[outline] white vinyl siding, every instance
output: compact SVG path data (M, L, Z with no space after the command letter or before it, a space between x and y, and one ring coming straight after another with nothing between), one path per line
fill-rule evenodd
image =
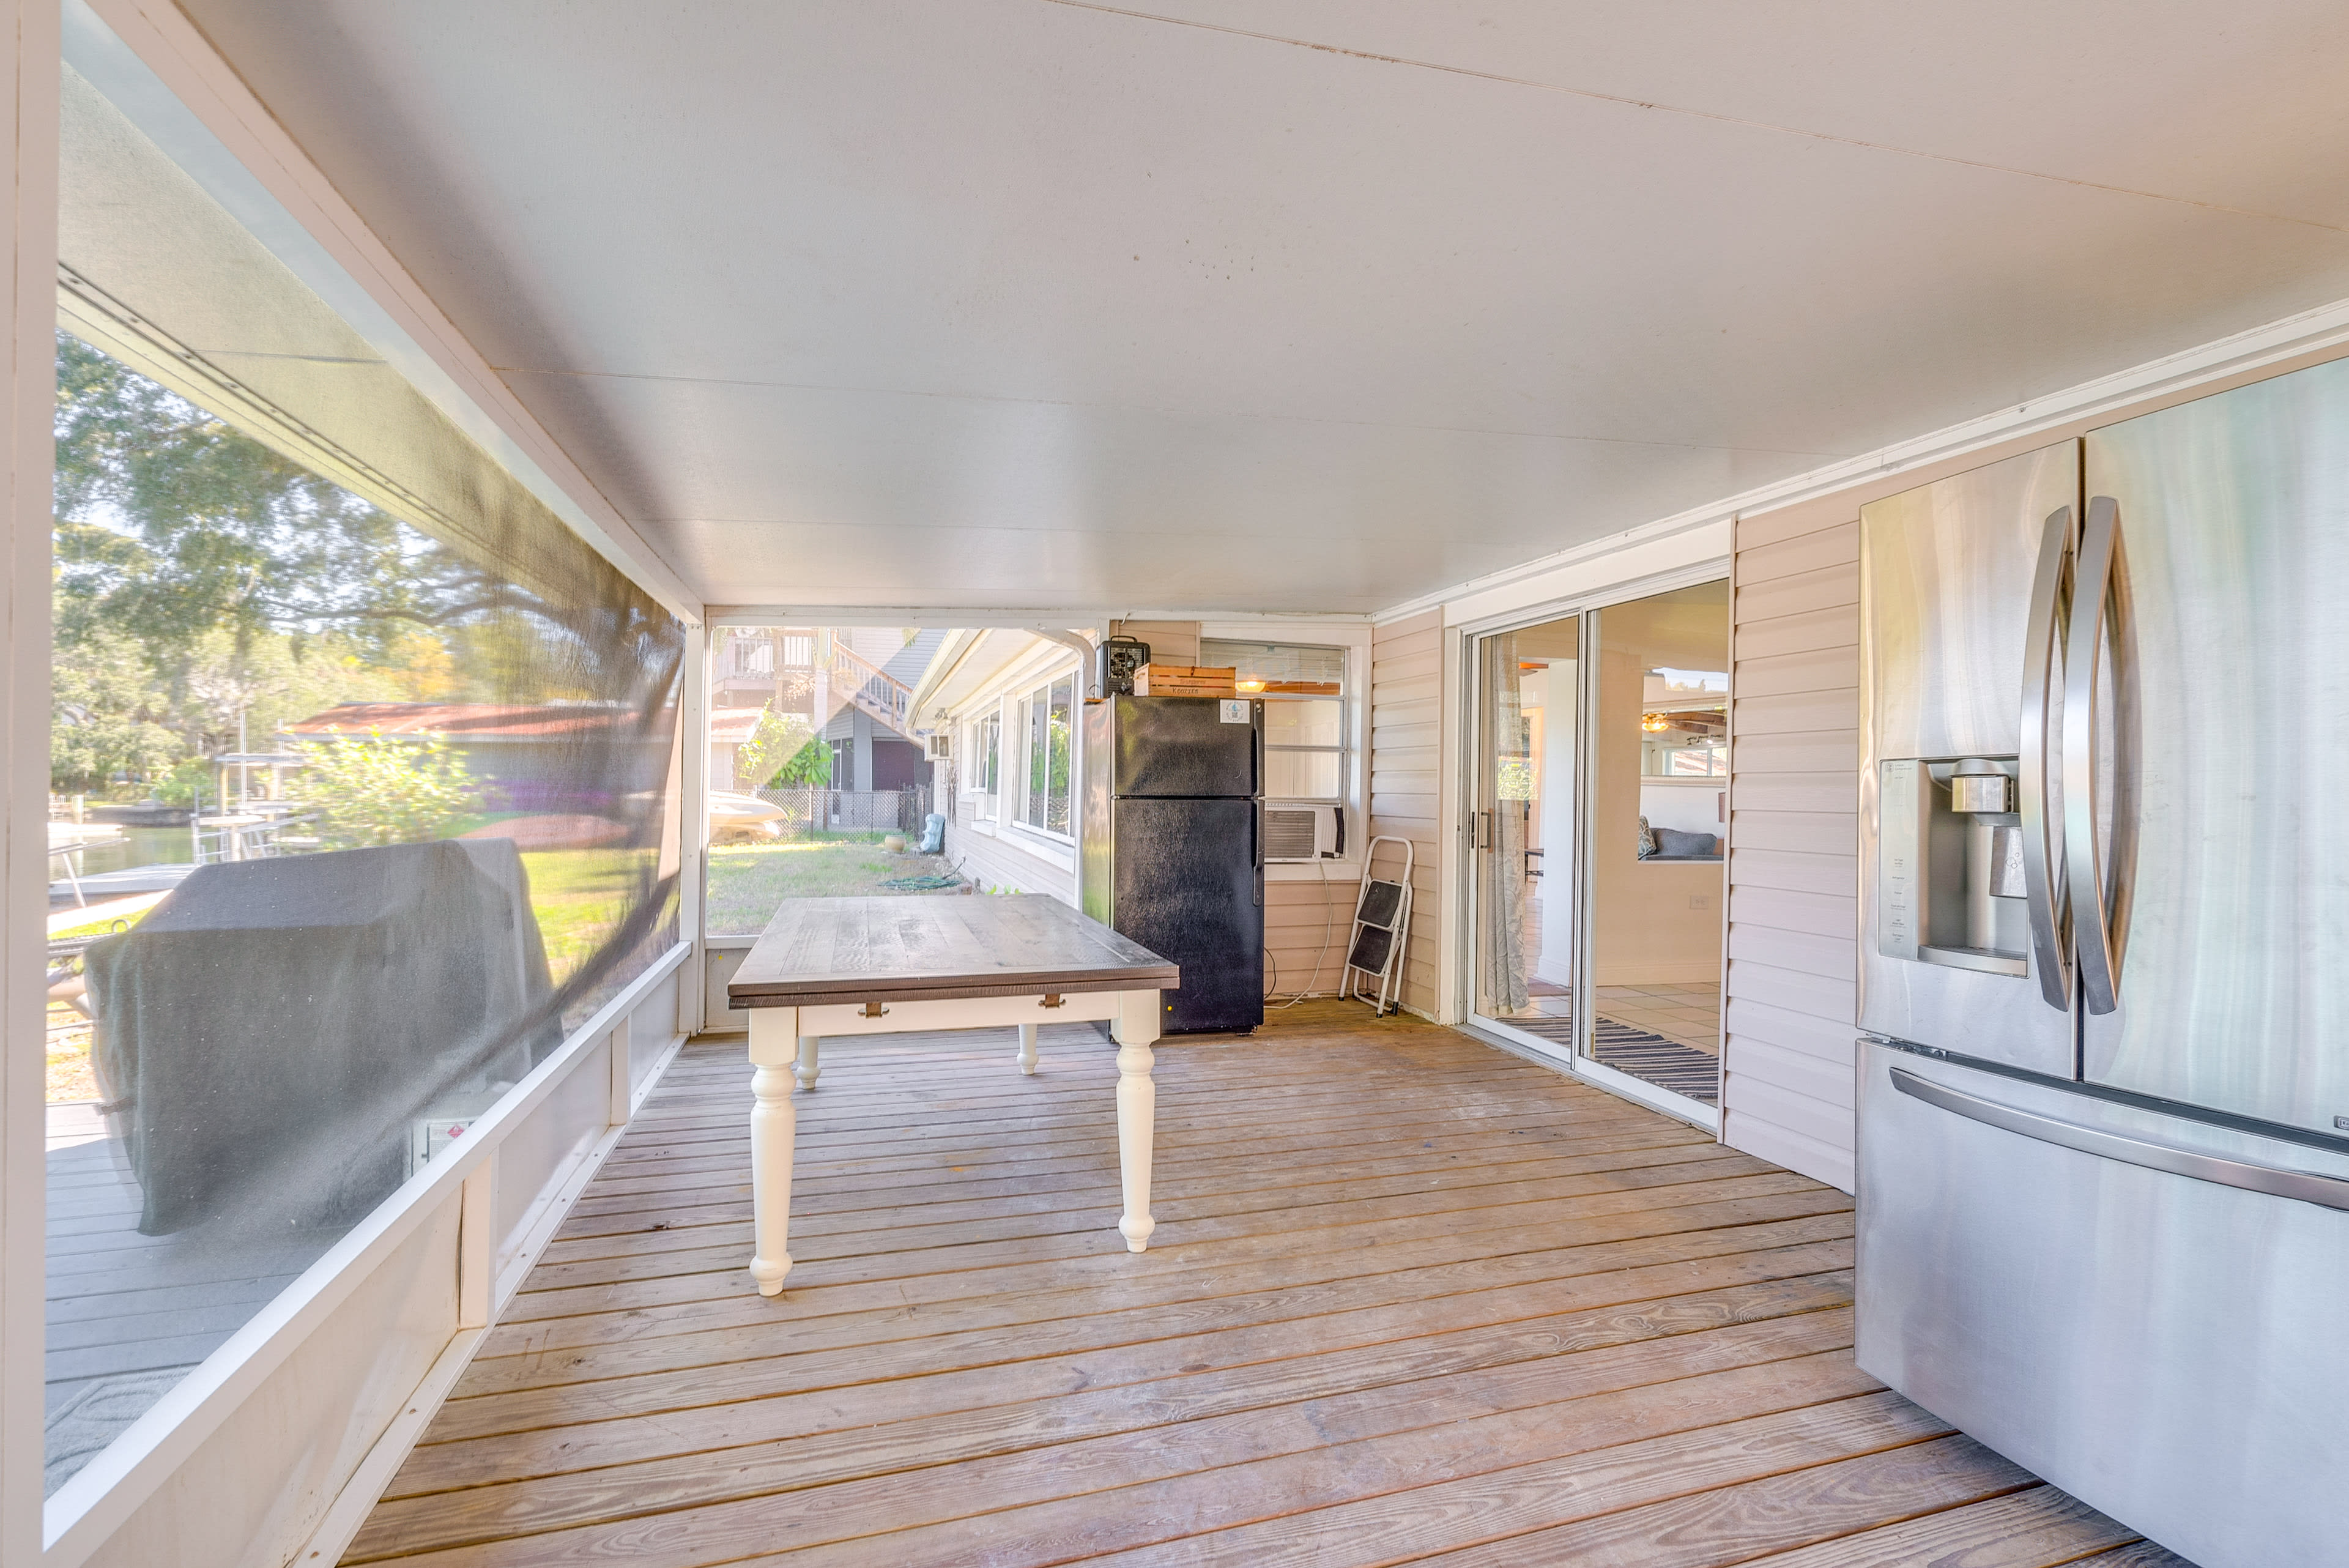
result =
M1374 628L1370 682L1370 833L1404 837L1414 846L1413 909L1404 963L1403 1006L1425 1017L1439 1017L1438 952L1443 900L1438 820L1440 808L1439 764L1442 698L1442 611L1431 611ZM1380 873L1392 876L1392 866L1381 861Z
M1733 736L1723 1130L1723 1141L1845 1189L1853 1186L1857 804L1858 569L1857 521L1822 523L1815 512L1740 524L1735 567Z

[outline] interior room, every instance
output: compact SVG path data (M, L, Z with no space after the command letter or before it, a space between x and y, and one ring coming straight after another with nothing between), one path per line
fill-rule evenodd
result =
M1092 0L1 0L8 184L5 1053L0 1071L0 1563L46 1568L1057 1563L2346 1568L2349 999L2328 939L2349 927L2349 839L2329 794L2349 722L2324 673L2349 659L2348 10L2317 3L1733 6Z

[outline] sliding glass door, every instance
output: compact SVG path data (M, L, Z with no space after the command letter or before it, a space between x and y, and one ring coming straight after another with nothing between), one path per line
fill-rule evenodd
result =
M1713 581L1478 638L1474 847L1473 1003L1477 1018L1602 1079L1620 1075L1700 1114L1718 1101L1723 926L1729 688L1729 585Z
M1577 801L1581 620L1571 617L1480 639L1480 684L1483 704L1476 833L1475 1010L1571 1050L1577 955Z

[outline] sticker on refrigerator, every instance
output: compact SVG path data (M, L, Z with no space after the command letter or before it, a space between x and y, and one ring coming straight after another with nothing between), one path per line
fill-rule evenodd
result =
M1220 717L1222 722L1245 724L1252 722L1249 700L1220 700Z

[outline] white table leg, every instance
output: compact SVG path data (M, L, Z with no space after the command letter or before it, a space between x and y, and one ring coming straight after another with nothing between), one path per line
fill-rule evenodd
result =
M750 1012L749 1054L754 1068L752 1078L753 1107L750 1115L751 1179L754 1210L754 1255L749 1269L761 1295L778 1295L792 1263L787 1250L790 1191L794 1152L796 1115L792 1101L792 1065L797 1036L798 1009L753 1009Z
M801 1033L797 1043L797 1058L794 1073L801 1090L812 1091L816 1086L820 1071L819 1062L820 1036Z
M1120 1075L1116 1093L1121 1172L1124 1210L1118 1226L1131 1252L1143 1252L1156 1225L1149 1211L1154 1134L1154 1086L1151 1075L1154 1059L1149 1044L1158 1037L1159 992L1121 993L1121 1009L1114 1031L1121 1046L1116 1060Z
M1017 1024L1019 1044L1017 1060L1022 1074L1031 1075L1036 1072L1038 1061L1037 1046L1038 1026L1032 1023Z

